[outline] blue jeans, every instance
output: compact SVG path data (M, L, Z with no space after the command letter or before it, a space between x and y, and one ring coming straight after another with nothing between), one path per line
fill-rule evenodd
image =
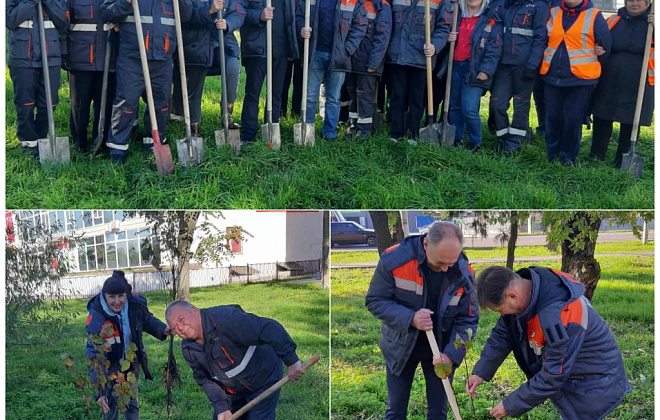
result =
M466 128L470 145L482 144L482 126L479 113L481 96L483 92L482 88L468 85L466 81L470 71L470 60L454 62L452 72L451 88L449 110L449 122L456 127L455 138L462 140L464 135L464 128Z
M340 110L340 94L346 73L342 72L329 70L331 53L327 52L316 51L310 63L307 98L307 108L306 123L314 123L321 82L325 81L325 92L326 96L325 109L325 116L322 131L323 137L333 139L337 136L335 130L338 122Z

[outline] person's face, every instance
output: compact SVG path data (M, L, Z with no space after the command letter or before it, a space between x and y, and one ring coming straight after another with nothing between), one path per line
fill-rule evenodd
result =
M491 307L492 310L499 313L501 316L508 315L514 315L518 316L524 311L525 307L524 303L521 298L520 294L516 291L508 291L505 295L503 302L499 306Z
M168 324L171 328L173 332L183 339L190 339L195 340L201 337L201 320L199 315L199 311L194 308L187 310L182 307L177 307L172 309L167 320Z
M104 297L108 306L112 311L116 313L120 313L126 300L126 293L122 293L120 294L104 294Z
M565 4L569 7L573 7L578 6L581 2L582 4L582 0L564 0Z
M437 272L445 272L456 263L460 255L462 249L459 240L456 238L447 238L434 245L429 243L427 237L424 240L424 246L427 258L426 263L431 270Z
M468 8L478 10L481 6L483 2L483 0L467 0L467 4Z
M645 0L626 0L625 3L626 10L627 10L629 14L633 15L637 15L642 13L646 11L648 7L648 6Z

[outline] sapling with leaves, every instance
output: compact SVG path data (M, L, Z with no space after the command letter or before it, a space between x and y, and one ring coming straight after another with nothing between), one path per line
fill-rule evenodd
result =
M120 370L116 372L110 372L111 364L106 355L112 351L110 344L104 338L104 334L108 333L109 326L104 328L100 335L90 335L90 341L96 351L96 357L86 358L86 366L79 364L69 353L63 353L61 357L65 370L69 373L74 387L82 392L82 398L89 416L93 416L98 398L112 394L116 400L117 409L110 413L103 413L103 420L118 420L119 413L125 413L131 401L137 398L137 379L135 375L130 369L132 364L135 360L137 346L130 342L129 349L125 354L126 358L120 362Z

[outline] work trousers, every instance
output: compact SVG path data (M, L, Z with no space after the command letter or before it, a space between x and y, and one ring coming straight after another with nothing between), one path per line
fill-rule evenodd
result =
M455 136L455 140L462 142L464 135L464 130L466 129L469 141L469 145L474 146L482 144L482 127L479 113L481 100L484 88L468 85L466 81L470 73L470 60L464 61L455 61L453 66L452 73L449 110L449 122L456 127Z
M349 113L349 117L351 121L351 129L355 128L355 134L358 136L367 137L371 135L372 131L372 121L374 110L374 104L373 100L377 86L378 80L377 76L366 74L350 73L347 78L346 85L350 98Z
M47 116L45 86L42 67L35 68L27 67L11 67L9 68L14 92L14 102L16 110L17 128L17 136L20 142L20 149L38 155L38 139L48 137L48 120ZM59 101L58 94L60 83L60 66L50 66L49 70L53 112Z
M386 374L387 386L388 390L385 420L406 420L408 407L412 384L417 366L421 363L426 385L426 394L428 407L427 420L447 420L447 399L441 379L436 376L432 362L433 358L432 352L423 332L419 332L422 336L418 340L406 365L400 375L394 375L387 367Z
M87 135L91 112L90 108L93 103L92 140L98 136L103 82L103 71L95 71L69 70L69 77L71 108L70 113L70 131L73 142L83 152L87 151L88 139ZM112 111L112 105L114 101L116 88L116 73L113 71L108 73L108 81L105 114L104 134L103 143L107 140L110 127Z
M419 137L419 132L421 119L424 107L424 100L426 85L425 81L426 77L425 69L418 68L410 66L402 66L394 64L390 64L390 76L392 95L390 103L391 117L391 128L390 137L397 139L402 138L407 134L408 138L415 139Z
M491 88L490 105L490 110L493 114L493 121L499 145L504 151L516 150L520 149L529 125L529 115L531 95L534 85L534 78L528 79L524 78L525 66L500 64L495 72ZM507 112L513 97L513 117L510 124Z
M336 128L339 121L341 104L340 99L342 86L345 80L346 73L339 71L332 71L330 67L331 53L317 50L313 56L310 63L307 97L307 105L306 117L307 123L314 123L317 104L321 90L321 84L323 81L325 88L325 106L323 117L322 136L327 139L334 139L337 137Z
M537 134L543 134L545 131L545 119L546 115L545 100L545 85L540 74L536 74L535 84L533 90L533 94L537 116L537 129L536 127Z
M545 88L546 118L545 129L547 156L550 161L558 160L565 165L575 164L579 150L582 133L582 125L585 120L591 96L594 86L575 86L557 87L546 83Z
M188 92L187 93L189 103L190 123L201 123L201 105L205 79L210 68L203 66L192 66L186 66L186 80ZM181 78L178 60L174 60L173 80L172 109L173 113L180 116L184 115L183 108L182 95Z
M228 103L234 103L237 97L240 72L240 67L239 58L231 55L225 54L225 65L227 74L226 78L227 82L227 93ZM217 76L222 74L222 70L221 66L219 49L217 46L214 50L214 58L212 66L208 71L207 76Z
M293 90L291 100L291 117L295 118L299 116L301 112L302 88L302 59L298 59L288 61L281 97L282 103L280 110L280 117L287 117L288 113L289 92L292 83L293 85Z
M129 136L135 120L138 116L136 111L139 107L139 101L145 86L140 59L130 58L120 53L117 59L117 91L113 106L111 128L107 143L111 155L118 156L126 156L128 149ZM171 56L166 60L149 60L148 64L159 136L162 142L167 134L165 130L169 98L172 85L172 61ZM146 138L143 140L145 148L150 149L153 145L153 139ZM146 131L151 132L150 119L145 117Z
M242 62L246 70L245 96L243 105L241 123L242 127L241 132L241 141L253 141L259 129L259 99L266 76L267 70L267 62L266 58L252 57L244 57ZM272 123L279 123L281 103L281 97L288 60L286 46L277 47L273 46L272 89ZM266 110L264 108L264 123L267 123Z
M605 156L607 151L612 134L614 122L594 116L593 121L593 133L592 144L590 154L601 160L605 160ZM618 145L615 156L614 162L617 167L621 166L622 160L622 156L629 151L631 146L632 124L620 123L620 129L618 139ZM639 138L639 131L636 136Z

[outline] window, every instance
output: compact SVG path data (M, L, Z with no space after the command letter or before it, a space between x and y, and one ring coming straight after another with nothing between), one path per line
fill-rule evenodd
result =
M233 254L242 254L242 248L241 227L235 226L226 228L226 234L233 237L227 239L227 246Z

